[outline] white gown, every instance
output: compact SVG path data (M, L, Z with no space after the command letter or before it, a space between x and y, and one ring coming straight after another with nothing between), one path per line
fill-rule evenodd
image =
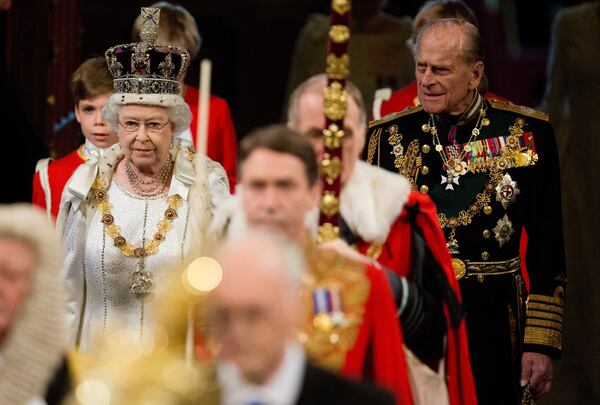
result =
M65 251L63 278L67 292L67 322L70 345L78 346L80 351L95 352L102 339L108 338L112 332L124 328L132 330L140 341L151 329L155 320L152 302L166 287L168 276L190 262L202 252L198 242L199 222L189 200L194 193L190 192L188 198L184 198L170 229L154 254L144 257L145 268L152 276L153 288L151 293L142 295L130 292L132 273L138 268L139 260L136 256L125 256L115 245L111 237L105 234L101 220L103 213L84 200L76 209L72 205L64 222L63 240ZM169 193L151 197L140 197L127 192L113 176L107 190L107 194L115 224L121 228L120 234L134 247L142 247L142 237L150 241L157 229L158 220L163 219L167 204L167 197L175 192L176 176L181 173L174 173ZM229 197L229 189L225 172L219 164L210 161L208 165L208 188L210 196L209 207L211 211ZM144 228L144 215L146 211L146 225Z

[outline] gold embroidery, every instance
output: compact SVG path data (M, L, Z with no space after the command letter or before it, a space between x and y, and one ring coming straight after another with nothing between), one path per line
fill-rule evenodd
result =
M371 136L369 140L368 149L367 163L373 164L374 155L376 151L379 151L380 138L382 130L382 128L378 128ZM379 154L378 153L377 166L380 166Z
M560 350L562 347L562 336L561 332L551 329L543 328L539 327L527 326L525 330L524 344L535 344L553 347Z
M304 337L305 348L309 357L319 365L334 370L339 370L344 364L348 352L353 348L364 318L365 306L371 287L363 266L356 262L344 258L336 253L320 251L311 246L307 254L309 269L305 282L306 298L308 302L307 309L307 318L301 328L300 334ZM342 324L325 328L321 326L330 326L317 321L315 325L316 316L313 305L312 293L316 288L334 288L339 291L342 302L344 320Z
M546 121L550 120L548 114L526 107L517 105L511 103L494 100L488 100L489 104L496 109L514 112L527 116Z

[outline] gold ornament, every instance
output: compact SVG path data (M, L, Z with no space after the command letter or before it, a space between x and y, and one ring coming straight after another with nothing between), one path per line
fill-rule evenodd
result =
M337 12L338 14L343 15L347 13L351 8L351 4L349 0L333 0L332 2L332 6L333 10Z
M347 42L350 37L350 31L348 26L342 25L332 25L329 32L329 36L332 41L337 44L341 44Z
M339 211L339 199L334 192L330 191L325 191L321 199L320 205L320 209L323 214L329 217L336 215Z
M334 79L344 79L348 77L349 71L349 59L348 54L344 54L339 57L332 53L327 56L327 63L326 72L328 76Z
M317 242L322 243L334 240L339 238L339 228L330 223L326 223L318 227Z
M322 160L321 165L322 172L326 178L326 182L330 185L332 185L336 179L340 176L342 168L342 160L338 157L334 157L333 160L328 153L325 153Z
M347 98L347 92L342 87L341 83L334 81L324 89L324 112L327 118L333 121L337 121L343 119L346 114Z
M330 149L336 149L341 147L344 135L344 131L338 127L338 125L334 123L331 123L328 128L323 130L323 132L325 139L325 146Z

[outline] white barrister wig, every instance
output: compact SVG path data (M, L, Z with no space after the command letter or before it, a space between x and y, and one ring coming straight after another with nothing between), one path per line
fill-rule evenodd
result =
M0 239L8 239L22 241L34 249L37 257L36 266L33 273L31 289L21 309L20 314L0 346L0 404L23 404L34 398L43 398L48 384L51 380L65 353L64 341L64 315L65 309L63 289L59 279L59 272L62 258L60 241L53 225L42 210L27 204L16 204L12 205L0 205Z

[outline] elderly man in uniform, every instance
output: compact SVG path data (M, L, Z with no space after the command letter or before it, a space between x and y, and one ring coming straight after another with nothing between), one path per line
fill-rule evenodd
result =
M430 195L438 208L438 221L446 235L454 269L459 279L466 311L471 357L479 402L485 404L502 404L519 403L521 396L538 398L550 391L552 379L551 358L559 357L561 349L561 332L566 278L562 231L558 161L553 131L545 115L525 107L486 100L476 91L484 72L480 33L472 24L454 19L442 19L427 23L417 37L415 55L418 95L422 105L370 123L368 146L364 152L369 162L407 176L415 189ZM526 258L531 280L530 292L525 310L525 296L519 265L519 239L523 225L530 238Z

